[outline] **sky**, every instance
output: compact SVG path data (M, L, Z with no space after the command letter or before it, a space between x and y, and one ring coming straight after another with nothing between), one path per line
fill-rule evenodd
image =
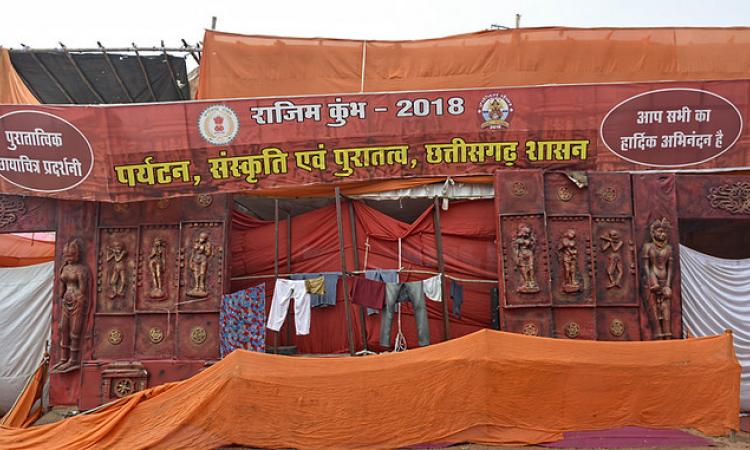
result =
M133 43L144 47L158 46L163 39L167 46L180 46L183 38L191 45L203 39L204 28L210 28L212 15L217 17L217 30L237 33L302 37L326 37L377 40L401 40L431 38L490 29L492 25L515 26L515 14L521 14L521 27L559 26L582 27L615 26L750 26L750 0L561 0L371 0L367 1L347 0L268 0L264 1L194 0L56 1L22 0L3 3L0 30L0 46L19 49L21 43L37 48L54 48L61 40L68 48L96 47L97 40L110 48L129 46Z

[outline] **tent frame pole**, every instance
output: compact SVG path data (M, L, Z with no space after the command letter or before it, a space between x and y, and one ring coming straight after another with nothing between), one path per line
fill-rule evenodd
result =
M286 241L287 245L287 263L286 267L287 273L292 273L292 219L290 213L287 213L287 237ZM287 342L291 344L292 340L291 326L288 325L286 334ZM287 320L288 324L291 324L291 307L288 311Z
M279 200L274 198L274 271L275 283L279 276ZM273 353L278 355L279 339L280 330L274 333Z
M440 282L443 316L443 322L444 340L446 341L450 339L450 328L448 312L448 299L447 299L445 286L446 280L443 250L443 246L441 230L440 213L440 199L436 196L434 199L434 222L435 236L437 251L438 271L441 276L441 284Z
M360 270L360 265L358 249L354 209L354 204L352 199L348 199L348 206L352 240L353 246L353 254L355 270ZM366 322L366 308L360 305L359 309L360 313L361 327L363 346L364 351L368 351L368 342Z
M339 247L341 262L342 282L342 286L344 293L348 343L350 355L354 356L355 352L352 322L350 302L347 279L347 271L342 220L340 187L335 187L335 195L337 222L338 233L339 237Z

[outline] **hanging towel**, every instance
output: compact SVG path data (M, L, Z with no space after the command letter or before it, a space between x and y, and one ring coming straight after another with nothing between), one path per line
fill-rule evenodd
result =
M325 293L322 295L310 293L310 300L312 308L332 306L336 306L337 286L341 272L322 272L319 273L293 274L288 277L292 280L305 280L317 278L323 275L324 281L324 289Z
M354 277L352 280L352 286L351 293L352 303L356 304L376 310L382 310L385 299L385 283L379 281L369 280L363 277Z
M373 269L365 271L365 278L367 279L384 282L398 282L398 271L391 269ZM378 314L381 309L367 308L367 314L370 315Z
M305 285L306 289L309 294L321 295L321 296L326 294L325 286L325 280L323 276L309 279L305 279Z
M437 275L422 281L423 285L424 295L429 299L436 302L442 302L442 274Z
M265 352L265 337L266 333L265 322L265 284L259 285L229 294L223 295L220 313L220 350L222 358L236 349L242 349L259 352Z

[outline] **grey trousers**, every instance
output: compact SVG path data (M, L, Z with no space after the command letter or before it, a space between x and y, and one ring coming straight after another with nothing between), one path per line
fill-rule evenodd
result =
M400 301L407 299L412 301L417 328L419 346L425 346L430 344L429 326L425 301L421 280L416 282L400 283L386 283L386 290L385 307L381 316L380 346L389 347L392 345L391 340L391 331L394 314L396 313L396 304Z

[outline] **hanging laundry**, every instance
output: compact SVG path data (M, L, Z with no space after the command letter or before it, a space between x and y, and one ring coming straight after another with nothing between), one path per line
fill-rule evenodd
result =
M453 301L452 311L455 317L459 319L461 318L461 311L463 300L463 286L454 280L451 280L450 291L450 295Z
M437 275L422 281L424 293L427 298L433 301L438 302L442 302L442 274Z
M430 344L429 325L422 280L414 282L398 283L386 283L386 306L381 321L380 345L384 347L390 347L391 343L391 332L393 317L396 310L396 303L402 300L410 300L413 305L414 314L416 322L419 346L425 346Z
M385 283L378 281L371 280L361 277L353 277L351 292L352 303L373 309L378 311L382 310L385 298Z
M222 299L220 314L220 350L222 358L236 349L242 349L259 352L265 352L265 337L266 333L265 320L265 283L260 285L224 295Z
M306 289L309 294L322 296L326 293L325 289L324 276L304 280Z
M398 282L399 275L397 270L391 269L373 269L365 271L365 278L367 279L384 282ZM370 315L378 314L381 309L367 308L367 314Z
M339 272L322 272L318 273L294 274L288 277L292 280L309 280L318 278L322 276L324 279L324 294L318 294L310 292L311 306L312 308L332 306L336 306L337 286L341 273Z
M294 299L294 314L296 333L298 335L308 335L310 327L310 294L307 293L304 280L295 280L277 279L269 314L267 328L276 332L280 330L285 320L291 299Z

